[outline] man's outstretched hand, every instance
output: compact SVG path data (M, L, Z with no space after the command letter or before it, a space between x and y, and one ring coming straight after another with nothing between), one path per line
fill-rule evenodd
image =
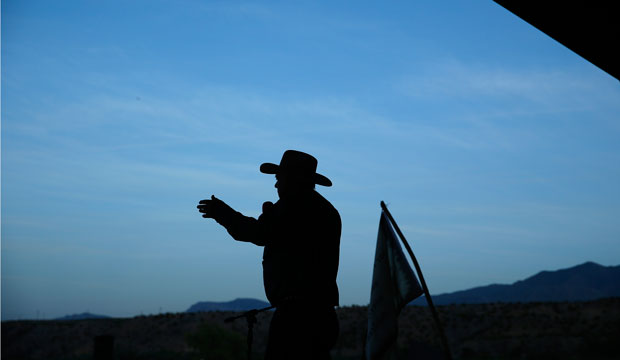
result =
M203 218L212 218L219 222L223 218L230 214L230 213L235 211L225 203L219 199L212 195L210 199L206 199L199 201L199 205L197 207Z

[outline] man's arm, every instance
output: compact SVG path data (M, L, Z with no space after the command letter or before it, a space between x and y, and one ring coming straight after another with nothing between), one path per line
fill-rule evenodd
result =
M259 220L254 218L245 216L239 212L236 211L219 199L212 195L211 199L201 200L197 207L203 218L212 218L217 221L220 225L224 226L228 232L235 240L247 242L251 242L259 246L264 246L265 242L262 229L262 225Z

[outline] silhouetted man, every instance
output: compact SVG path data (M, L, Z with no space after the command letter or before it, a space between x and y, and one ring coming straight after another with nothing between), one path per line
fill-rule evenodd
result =
M337 210L322 196L314 190L315 185L332 186L331 180L316 172L317 160L309 154L288 149L283 155L280 164L265 163L260 166L260 171L267 174L275 174L279 199L276 203L264 202L259 219L244 216L213 196L208 200L200 200L198 207L203 217L214 219L225 228L234 239L264 246L263 261L263 277L266 296L270 303L276 307L270 326L268 343L265 358L269 360L278 359L330 359L329 351L334 345L338 335L338 322L334 307L338 306L339 296L336 282L339 260L339 249L341 230L341 221Z

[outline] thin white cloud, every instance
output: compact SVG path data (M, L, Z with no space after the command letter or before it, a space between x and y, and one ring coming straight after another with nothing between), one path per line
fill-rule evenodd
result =
M232 16L240 16L249 17L266 20L272 20L278 17L277 12L273 10L273 8L269 7L264 4L247 2L235 2L228 1L222 2L198 3L196 9L204 12L207 14L214 14Z
M605 74L594 72L587 72L582 69L527 69L523 68L515 69L505 66L482 64L469 64L453 59L449 59L426 66L417 67L415 73L405 77L398 87L409 96L428 99L448 98L471 99L479 101L490 99L510 99L518 104L536 106L532 111L573 111L581 109L593 109L602 104L613 105L620 94L620 88L615 81Z

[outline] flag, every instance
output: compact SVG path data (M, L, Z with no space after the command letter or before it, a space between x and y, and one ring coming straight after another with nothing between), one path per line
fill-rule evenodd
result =
M385 359L392 350L396 342L397 334L397 318L400 312L409 302L423 294L423 291L402 250L397 237L385 213L382 212L379 225L374 265L370 302L368 310L368 328L366 346L366 359L371 360Z

